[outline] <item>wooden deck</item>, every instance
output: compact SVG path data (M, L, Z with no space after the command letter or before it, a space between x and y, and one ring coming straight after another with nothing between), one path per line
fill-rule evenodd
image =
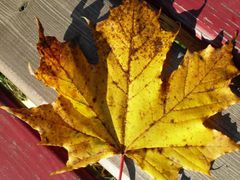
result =
M32 75L33 70L38 67L38 56L35 45L37 41L37 35L35 21L35 17L39 18L46 30L46 34L55 36L60 40L68 40L78 36L81 40L83 49L89 49L92 42L87 29L81 17L85 16L95 23L105 17L108 11L110 6L120 4L117 0L106 1L98 0L73 0L69 1L63 0L0 0L0 71L8 77L16 86L20 88L35 105L51 102L55 99L55 93L51 90L47 88L40 82L36 80ZM157 7L163 6L166 13L170 16L179 21L183 21L183 27L178 38L186 47L193 49L198 49L206 44L191 36L195 33L199 38L203 34L205 39L214 40L223 29L225 36L228 40L233 35L235 30L239 30L240 16L239 17L240 4L239 0L232 1L222 0L223 4L216 0L208 0L198 14L190 9L198 9L203 5L204 1L181 0L177 0L173 3L166 3L166 0L158 0L156 1L150 0ZM225 179L232 180L240 179L240 152L238 153L232 153L218 159L214 163L211 172L213 176L209 177L188 171L184 171L183 175L179 176L183 180L190 176L192 180L212 179L217 180ZM223 115L219 114L215 117L214 126L223 131L237 141L240 139L240 135L238 129L240 126L240 106L236 105L223 112ZM100 161L111 173L117 176L119 172L115 169L119 166L116 158ZM175 22L164 15L161 18L164 28L176 28ZM143 173L136 167L135 175L131 174L132 180L134 176L138 179L149 179L149 177ZM172 56L177 57L183 53L180 47L172 50ZM194 29L193 33L187 33L185 29ZM125 180L129 176L125 168ZM225 121L220 121L216 119L225 119ZM0 178L2 170L0 165ZM211 42L217 43L217 40ZM183 12L188 9L187 13Z

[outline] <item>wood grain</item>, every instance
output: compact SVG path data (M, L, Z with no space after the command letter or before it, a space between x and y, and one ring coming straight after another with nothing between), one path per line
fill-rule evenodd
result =
M201 39L213 40L219 35L223 36L223 41L230 40L234 37L237 30L240 31L240 13L239 15L240 5L239 0L231 0L233 1L225 0L201 0L197 1L189 0L168 0L170 1L162 0L156 0L152 2L159 7L163 7L165 11L171 14L174 18L178 20L184 25L195 32L197 36ZM236 46L239 51L240 48L240 36L238 36Z

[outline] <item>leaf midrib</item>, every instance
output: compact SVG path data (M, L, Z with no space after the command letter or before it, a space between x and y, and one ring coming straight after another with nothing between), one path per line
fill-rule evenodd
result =
M127 86L126 95L126 100L127 104L126 105L126 109L124 113L124 122L122 124L122 141L124 145L125 145L125 130L126 124L129 105L129 90L130 76L131 68L130 70L131 66L130 65L132 57L131 58L132 54L133 41L134 29L134 21L135 15L134 17L135 11L135 7L134 7L132 15L132 24L131 33L129 34L130 38L129 37L130 41L130 45L128 51L128 59L127 66L128 68L126 73L127 77L127 84L126 88ZM122 147L125 148L120 151L124 152L126 148L125 147L125 146L124 146ZM133 3L132 1L131 3Z

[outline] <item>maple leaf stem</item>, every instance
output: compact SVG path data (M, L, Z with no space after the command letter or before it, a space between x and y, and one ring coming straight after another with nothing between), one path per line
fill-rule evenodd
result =
M119 175L118 180L121 180L122 178L123 169L124 165L125 155L123 154L121 155L120 164Z

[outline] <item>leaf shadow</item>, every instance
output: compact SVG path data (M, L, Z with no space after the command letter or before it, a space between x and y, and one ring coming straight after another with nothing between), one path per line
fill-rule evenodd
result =
M240 75L232 79L230 86L232 92L238 96L240 97Z
M206 46L208 44L210 44L214 47L216 48L220 48L222 46L222 42L224 37L224 30L223 30L221 31L220 31L216 37L212 40L207 39L203 37L202 36L202 41L205 42Z
M215 129L221 132L225 135L232 139L233 141L238 142L240 141L240 132L239 132L237 127L237 123L232 120L230 116L230 113L222 114L222 112L220 112L215 115L211 117L206 121L204 123L205 126L212 129ZM217 167L213 167L215 161L212 161L210 170L212 170L212 171L220 169L224 165Z
M236 76L236 77L232 79L230 86L231 89L233 93L234 93L238 96L240 97L240 75ZM232 52L233 56L233 61L235 65L238 69L239 71L240 69L240 54L238 49L237 51L235 44L236 46L236 42L233 40L234 47Z
M184 169L180 169L179 173L180 175L180 180L191 180L191 177L188 177L184 171Z
M181 22L187 22L185 25L186 27L192 31L196 27L197 21L197 17L200 15L207 3L207 0L203 0L203 2L201 6L197 9L192 9L179 13L178 13L174 7L174 2L175 0L155 0L149 0L150 3L154 5L154 6L159 8L163 7L165 11L168 15L169 16L180 21Z
M129 178L132 180L135 180L136 178L136 170L135 165L133 160L127 157L125 159L125 164L129 174Z
M181 63L187 50L186 48L181 46L175 42L174 42L171 47L167 54L166 59L164 63L163 68L161 75L161 80L166 84L162 86L167 86L167 82L173 71L175 71ZM215 39L209 40L204 39L198 42L199 46L191 47L193 48L189 50L192 51L198 51L204 49L210 44L214 47L216 48L220 48L222 46L222 42L224 37L224 33L222 30L217 36ZM234 64L238 63L239 70L240 68L240 54L238 54L238 50L234 48L233 53L235 49L235 54L233 60L236 63ZM240 87L240 78L239 80L239 85ZM239 87L239 92L240 92L240 88Z
M233 49L233 53L232 51L233 55L233 61L236 67L240 70L240 52L236 47L236 42L237 41L233 40L234 48ZM238 32L237 31L236 38L238 36Z
M220 112L215 115L211 117L207 120L204 123L205 126L212 129L215 129L221 132L229 137L236 142L239 141L240 141L240 132L238 132L237 126L236 122L233 122L230 116L230 113L222 114L222 112Z
M100 21L104 19L108 16L109 8L116 5L120 4L120 1L118 0L107 3L103 0L98 0L93 2L90 0L81 0L77 6L76 6L71 14L72 21L68 28L67 29L64 35L64 39L65 41L69 41L73 40L76 41L89 61L89 63L93 64L97 63L98 60L97 55L97 51L92 34L91 29L90 29L86 20L87 19L89 20L91 24L95 25L98 21Z
M163 82L167 82L172 72L177 69L180 64L182 61L184 57L185 52L186 54L186 49L180 46L176 43L174 42L171 47L167 54L167 56L162 69L161 78Z

